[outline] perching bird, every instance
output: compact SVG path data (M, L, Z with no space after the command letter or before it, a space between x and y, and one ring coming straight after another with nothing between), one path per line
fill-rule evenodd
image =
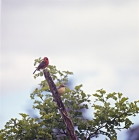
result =
M43 61L41 62L33 73L33 75L36 71L37 70L43 69L47 67L49 63L49 61L47 57L44 57Z
M67 87L63 84L62 84L57 88L59 96L63 95L65 92L65 87ZM54 98L53 100L55 102L56 102Z
M60 96L64 94L65 92L65 87L67 87L63 84L61 84L58 88L58 93Z

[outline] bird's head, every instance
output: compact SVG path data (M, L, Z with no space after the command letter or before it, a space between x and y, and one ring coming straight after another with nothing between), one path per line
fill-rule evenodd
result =
M44 57L44 61L48 61L48 58L46 57Z
M59 88L66 87L66 85L62 84L59 86Z

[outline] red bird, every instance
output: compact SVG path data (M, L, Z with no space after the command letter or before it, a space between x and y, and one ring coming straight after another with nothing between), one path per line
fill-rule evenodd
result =
M33 73L33 75L36 71L37 70L43 69L47 67L49 63L49 61L47 57L44 57L43 61L41 62Z

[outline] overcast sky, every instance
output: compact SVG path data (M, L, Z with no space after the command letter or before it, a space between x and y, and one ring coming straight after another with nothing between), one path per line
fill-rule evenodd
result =
M34 70L33 62L35 58L47 56L49 59L51 65L56 65L58 69L71 71L75 74L72 77L75 85L79 84L83 84L83 90L87 93L93 94L98 89L103 88L108 92L121 92L132 101L139 99L139 15L139 4L138 0L119 0L115 1L109 0L103 1L105 0L72 0L74 1L67 0L63 1L57 0L43 0L2 0L1 9L1 78L0 101L0 128L3 128L4 124L12 117L14 118L20 116L18 114L22 112L27 113L26 110L32 106L30 99L30 94L33 90L43 78L34 79L32 73ZM133 122L139 123L139 120L133 118Z

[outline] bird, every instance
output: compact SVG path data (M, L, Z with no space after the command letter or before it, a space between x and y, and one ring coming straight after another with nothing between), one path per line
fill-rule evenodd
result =
M63 84L62 84L57 88L58 92L59 97L60 96L64 94L66 90L65 88L67 87ZM54 100L53 98L53 102L56 102L55 98Z
M60 96L64 94L66 89L65 90L66 86L63 84L62 84L57 88L58 92L58 93Z
M38 70L43 69L47 67L49 63L49 59L46 57L45 56L42 62L41 62L33 73L33 74Z

